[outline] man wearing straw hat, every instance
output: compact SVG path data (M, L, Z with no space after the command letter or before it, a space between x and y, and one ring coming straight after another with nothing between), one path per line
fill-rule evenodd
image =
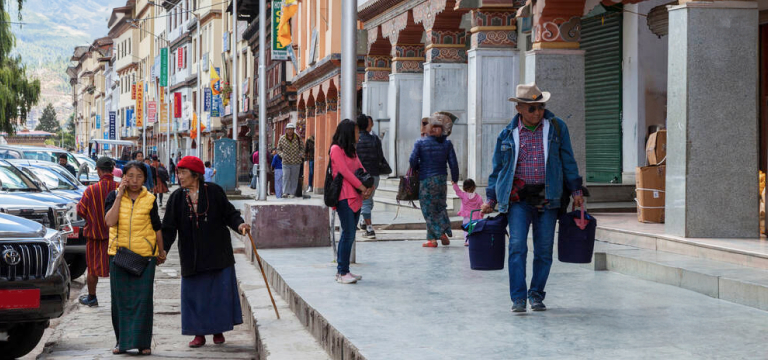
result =
M506 128L498 135L493 157L493 170L488 180L487 201L482 207L483 213L491 213L498 203L500 212L508 214L510 235L508 264L510 291L513 312L525 312L527 299L533 311L545 311L546 307L543 302L546 294L544 290L551 269L555 227L561 197L564 191L571 192L575 206L581 206L583 202L581 188L582 182L572 148L567 125L550 111L546 110L546 104L552 94L540 90L534 83L517 85L516 96L508 99L516 104L517 114ZM529 288L526 283L527 238L529 226L533 223L533 243L534 249L533 272Z

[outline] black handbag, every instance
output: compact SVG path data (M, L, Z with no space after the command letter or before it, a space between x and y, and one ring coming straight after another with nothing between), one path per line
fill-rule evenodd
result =
M325 180L324 187L324 202L326 206L331 207L337 207L339 202L339 197L341 192L343 181L343 177L340 173L335 177L333 177L332 169L330 159L327 167Z
M378 167L378 172L380 175L384 175L391 174L393 171L387 161L383 156Z
M366 188L370 188L374 186L374 179L372 175L371 175L362 168L358 168L354 173L356 177Z
M418 170L414 170L411 168L409 168L405 176L401 176L397 194L395 199L398 201L410 201L415 208L415 204L412 202L419 199L419 175Z
M117 250L113 260L115 265L135 276L140 277L152 258L150 257L144 257L130 250L130 238L129 241L129 247L119 247ZM156 243L152 248L152 254L154 254L156 250ZM149 242L145 237L145 241Z

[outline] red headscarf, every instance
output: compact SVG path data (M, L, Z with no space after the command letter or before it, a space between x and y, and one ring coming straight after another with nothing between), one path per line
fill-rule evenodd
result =
M178 162L177 167L180 168L185 168L200 174L205 174L205 169L203 161L197 157L193 156L185 156Z

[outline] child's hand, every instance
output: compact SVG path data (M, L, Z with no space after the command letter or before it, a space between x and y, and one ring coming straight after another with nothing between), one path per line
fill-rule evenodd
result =
M453 185L456 185L456 182L451 181L452 186Z

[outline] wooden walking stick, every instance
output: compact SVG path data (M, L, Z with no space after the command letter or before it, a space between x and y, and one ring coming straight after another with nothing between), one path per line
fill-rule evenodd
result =
M251 232L247 232L249 238L252 245L252 248L262 275L272 303L278 320L280 316L274 299L271 292L270 287L268 282L259 256L256 248L255 243L250 233Z

